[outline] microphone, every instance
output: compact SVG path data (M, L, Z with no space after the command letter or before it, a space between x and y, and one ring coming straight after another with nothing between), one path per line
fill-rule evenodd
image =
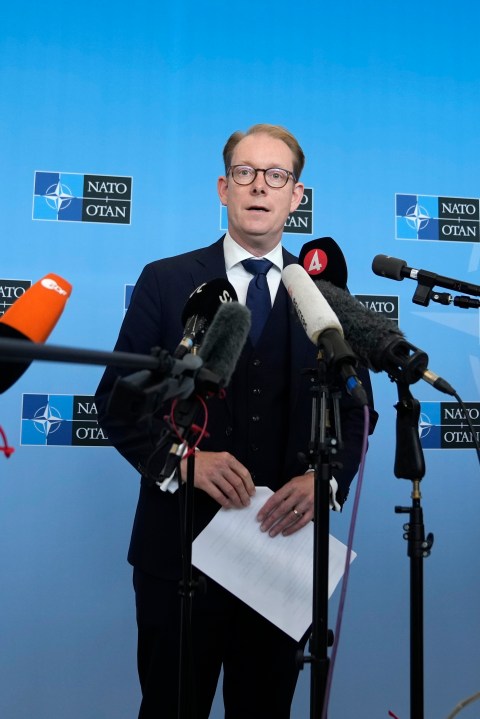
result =
M220 306L206 334L198 354L204 362L204 367L220 378L220 383L223 388L228 385L248 336L251 323L251 311L245 306L235 301Z
M438 286L448 289L480 296L480 286L435 274L426 270L412 268L407 266L406 260L404 260L381 254L374 257L372 264L372 270L376 275L399 281L401 281L406 277L417 281L421 284L425 285L429 287Z
M338 317L323 296L316 285L300 265L292 264L284 268L282 272L282 279L300 320L308 336L315 345L322 348L327 362L332 364L344 381L348 392L360 406L368 405L367 395L361 383L354 370L357 363L357 358L348 344L344 339L344 333Z
M191 293L183 310L181 319L184 326L184 332L183 337L176 349L173 356L178 359L182 359L186 354L200 345L208 327L219 307L224 303L230 303L238 299L235 290L229 281L223 278L219 278L202 284Z
M205 339L198 354L185 354L183 359L175 358L165 350L161 350L158 359L158 367L153 370L141 370L125 377L118 377L108 399L107 414L123 422L136 423L156 414L164 402L171 399L178 399L183 401L182 407L190 408L197 395L207 395L216 393L229 382L248 334L250 321L250 310L236 302L232 301L221 305L205 335Z
M56 274L50 273L34 284L20 297L9 308L0 319L0 360L1 358L1 338L30 341L36 343L43 343L48 337L58 321L72 290L71 284ZM0 394L16 382L30 365L31 361L25 362L17 362L0 361Z
M320 279L331 282L336 286L345 289L347 285L348 272L345 258L342 251L337 243L330 237L323 237L311 241L303 245L299 255L299 263L314 280Z
M395 326L385 317L369 310L348 293L324 281L319 281L316 285L328 303L334 307L342 324L346 336L361 363L375 372L386 371L392 379L404 380L409 384L414 383L421 378L440 391L456 397L456 391L443 379L428 369L428 355L407 341L402 331Z
M235 301L222 304L217 311L200 347L197 359L204 362L195 378L195 391L175 406L174 419L176 438L169 450L158 484L163 491L169 486L185 449L185 443L198 409L196 394L206 395L228 385L248 336L251 323L251 313L247 307Z

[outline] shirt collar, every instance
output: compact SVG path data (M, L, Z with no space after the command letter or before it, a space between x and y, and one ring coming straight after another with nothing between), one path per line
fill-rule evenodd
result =
M224 240L224 253L226 270L227 272L234 266L241 263L243 260L254 256L238 244L227 231ZM265 255L263 257L271 261L276 268L281 272L283 269L283 255L281 242L279 242L275 248Z

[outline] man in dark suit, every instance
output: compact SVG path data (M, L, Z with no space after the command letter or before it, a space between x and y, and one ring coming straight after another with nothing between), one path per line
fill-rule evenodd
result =
M269 486L274 493L258 513L259 531L288 536L303 528L314 517L314 476L300 456L307 451L311 432L311 379L302 369L316 367L316 350L299 323L280 277L283 267L298 260L280 245L286 217L299 206L304 189L299 180L305 159L297 140L283 127L257 124L245 133L233 133L224 148L225 174L218 179L218 195L228 211L228 233L211 246L146 265L138 281L116 345L117 350L147 354L157 345L173 353L182 336L181 313L189 294L202 283L218 278L230 279L241 303L245 303L252 275L242 264L243 260L267 258L270 268L266 275L272 307L259 338L247 340L225 397L208 400L208 436L203 438L195 458L194 534L200 533L220 507L246 507L257 486ZM106 401L119 371L107 369L97 391L98 414L113 444L143 475L128 558L134 569L138 631L138 667L143 696L139 719L176 718L177 702L180 610L178 583L181 576L180 491L163 493L154 482L166 455L153 452L165 424L162 418L153 418L147 427L126 428L106 413ZM194 593L192 613L196 718L207 719L222 666L226 719L288 719L298 673L295 657L299 644L208 578L206 592ZM344 445L331 485L331 507L341 508L358 467L363 429L363 411L345 393L340 404ZM361 377L372 401L368 373L360 371ZM179 466L180 481L186 478L185 458ZM370 432L376 416L372 408Z

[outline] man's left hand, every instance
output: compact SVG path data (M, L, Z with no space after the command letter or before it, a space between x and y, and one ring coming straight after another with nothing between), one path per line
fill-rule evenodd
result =
M261 531L266 532L273 537L281 533L285 536L289 536L305 526L314 518L314 473L310 472L305 475L294 477L271 496L257 514L257 520L261 523L260 527Z

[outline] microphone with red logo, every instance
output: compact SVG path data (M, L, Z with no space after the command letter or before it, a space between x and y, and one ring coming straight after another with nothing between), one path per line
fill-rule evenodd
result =
M49 273L29 288L0 318L0 393L2 393L15 383L30 365L32 360L26 361L2 361L2 353L1 342L2 338L38 343L43 343L48 337L58 321L72 290L71 284L61 277L53 273Z
M314 280L325 280L342 289L346 289L348 276L347 264L342 251L337 243L330 237L323 237L311 241L302 246L299 256L299 263L310 276Z

